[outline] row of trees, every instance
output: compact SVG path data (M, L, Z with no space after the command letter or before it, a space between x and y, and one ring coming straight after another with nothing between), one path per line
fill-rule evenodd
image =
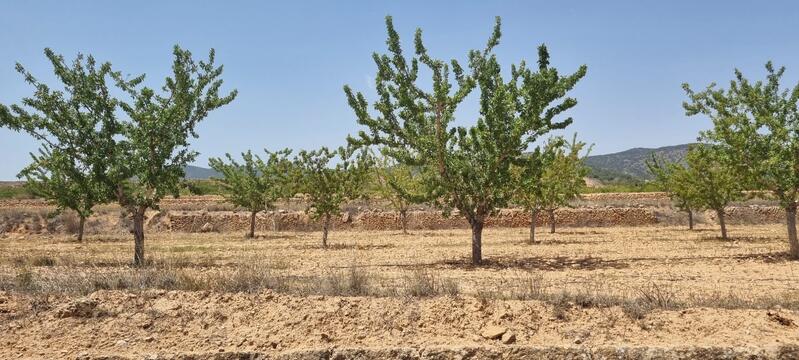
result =
M226 155L228 161L216 158L210 159L210 166L223 175L218 180L226 191L222 194L228 202L248 210L251 215L248 237L255 237L256 213L274 208L275 201L300 193L305 196L307 203L306 211L314 221L322 221L322 245L327 248L327 240L332 218L340 213L342 205L351 200L366 196L367 184L374 159L366 150L357 152L352 148L340 148L333 150L324 147L314 151L301 151L292 159L288 159L291 151L287 149L274 153L266 151L268 160L264 160L248 151L242 154L243 163L238 163L230 154Z
M144 228L145 212L149 209L157 209L161 199L168 195L177 196L184 173L184 167L196 158L197 153L189 148L189 138L197 136L194 128L212 111L233 101L238 93L234 91L220 95L223 67L215 65L215 52L211 50L206 61L195 61L190 52L175 45L173 52L172 73L160 88L155 89L144 85L145 76L128 77L112 69L111 63L98 64L92 56L78 55L71 64L48 48L45 52L63 89L54 89L41 82L18 63L17 70L34 89L34 94L22 100L20 104L8 106L0 104L0 126L27 133L42 142L39 153L32 156L32 163L20 173L38 194L52 201L61 209L73 209L80 218L79 239L83 232L82 226L96 205L117 201L133 220L134 250L134 265L144 265Z
M376 185L387 200L395 206L406 229L409 205L423 202L440 207L447 215L455 208L472 226L472 263L482 262L482 230L487 217L514 201L524 205L533 215L530 240L534 242L535 221L540 210L553 217L554 210L576 196L585 172L580 155L586 144L554 137L544 146L531 147L548 133L566 128L573 120L560 116L577 103L566 95L587 72L583 65L573 74L561 75L550 63L546 46L539 46L537 64L530 68L523 60L505 75L493 51L502 37L499 17L484 49L468 52L468 66L433 58L424 46L420 30L416 31L413 54L406 58L390 17L386 18L388 54L373 54L378 69L375 83L378 99L371 103L347 85L343 89L359 123L367 129L348 139L347 148L301 151L291 159L290 151L267 152L264 158L247 151L238 162L228 155L226 159L212 159L209 164L222 174L229 201L248 209L252 215L249 236L253 236L256 213L273 207L277 199L298 192L308 197L308 214L323 223L323 244L326 244L331 217L340 213L343 202L362 196L368 182ZM159 90L144 86L145 75L129 78L112 69L111 63L96 64L94 58L80 55L69 65L61 56L45 51L64 90L52 90L18 64L19 73L36 89L33 96L9 107L0 105L0 125L29 133L43 143L32 164L21 173L41 195L52 200L62 209L74 209L83 221L97 204L116 201L132 216L135 244L134 265L144 263L144 220L147 209L156 209L163 196L177 195L185 166L198 156L189 146L189 138L196 137L195 126L213 110L234 101L237 91L220 95L222 67L214 65L214 50L205 61L195 62L189 52L175 46L172 73ZM479 115L474 126L454 126L455 112L473 91L479 91ZM431 86L419 77L429 73ZM381 156L375 157L371 149L379 149Z
M765 65L766 75L764 80L750 81L737 68L728 88L720 88L714 82L701 91L695 91L687 84L682 85L689 99L682 104L688 116L701 116L711 119L712 129L700 133L699 139L701 143L692 147L688 153L685 164L670 164L654 159L649 163L650 170L656 175L657 180L671 195L678 207L689 213L689 226L693 226L693 211L707 209L717 212L722 238L727 238L725 222L725 208L730 202L752 196L766 196L775 198L785 210L790 256L799 260L799 242L797 238L796 219L799 196L799 101L799 84L785 89L780 83L786 68L775 68L770 61ZM756 192L741 192L744 190L760 190Z
M647 164L655 179L662 189L668 192L676 207L688 214L689 230L694 228L694 213L703 210L711 210L715 212L719 223L722 239L728 239L725 217L725 208L732 202L743 198L744 183L735 171L730 159L725 154L722 148L717 145L709 144L695 144L689 148L685 160L685 164L675 163L668 163L654 157Z
M342 206L355 199L364 199L375 195L389 204L398 215L403 234L408 234L408 214L411 206L429 202L433 200L423 192L423 177L420 168L402 165L382 153L341 148L334 151L323 148L316 151L302 151L291 160L289 149L276 152L266 151L266 161L249 151L242 154L243 163L235 160L230 154L226 154L226 159L210 158L210 166L222 175L217 181L224 188L223 195L227 201L250 212L249 230L246 236L250 238L255 236L256 215L260 212L275 209L276 201L302 193L307 204L306 212L322 225L322 246L326 247L332 218L342 213ZM579 153L586 145L573 139L569 144L559 137L551 139L540 156L543 161L540 175L534 176L528 172L532 169L516 167L512 169L514 192L512 200L514 204L521 205L531 212L530 243L535 243L535 220L539 211L548 211L551 232L555 233L554 212L558 207L569 206L570 201L579 196L587 169L581 162L586 155Z

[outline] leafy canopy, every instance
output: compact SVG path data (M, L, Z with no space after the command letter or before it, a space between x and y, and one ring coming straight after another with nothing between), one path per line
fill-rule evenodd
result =
M277 152L266 151L267 156L265 160L249 151L242 154L243 163L237 162L230 154L226 154L227 162L220 158L211 158L208 163L213 169L222 174L222 178L215 180L222 185L224 191L222 193L227 201L237 206L243 207L253 212L257 212L272 209L275 201L293 195L292 179L290 177L292 164L288 159L291 150L285 149Z
M308 207L306 211L315 221L321 218L328 219L333 215L339 214L344 203L364 196L372 160L367 151L361 151L356 154L352 149L339 148L333 151L323 146L321 149L312 151L300 151L295 160L298 190L308 197Z
M576 133L571 142L567 142L561 137L556 137L549 140L541 153L537 154L539 161L534 159L528 162L526 167L514 168L516 196L515 201L528 210L552 210L564 206L569 206L570 202L579 196L581 191L585 185L585 177L589 171L584 162L591 148L586 149L586 143L577 141Z
M459 209L473 225L479 224L498 207L506 204L509 198L510 164L526 161L522 155L539 137L555 129L562 129L572 122L571 117L557 122L556 117L576 104L576 100L564 96L586 73L585 65L572 75L562 76L550 66L548 50L543 45L538 48L539 59L537 69L530 69L524 62L511 68L510 77L505 79L493 50L499 43L501 35L499 17L483 51L469 51L468 72L455 59L448 62L432 58L423 44L421 30L416 31L413 56L406 58L390 17L386 17L388 54L373 54L378 69L375 84L378 96L372 107L373 113L365 97L345 85L345 92L360 124L368 129L349 139L352 144L384 146L386 154L401 164L420 167L425 175L423 183L433 202L446 210L453 207ZM476 88L480 89L479 102L480 114L474 126L452 126L457 106ZM426 90L418 82L421 66L425 66L432 76L432 89Z
M654 158L647 163L651 171L655 176L655 181L661 185L664 190L668 191L676 206L683 211L694 211L706 209L721 211L730 203L743 197L741 180L722 147L709 144L698 144L691 147L686 155L686 166L676 163L664 163Z
M374 176L372 183L375 193L382 199L388 201L395 210L402 212L407 211L412 204L423 202L427 198L421 181L422 177L420 168L401 164L395 160L387 156L381 154L374 159L373 172Z
M178 196L186 164L195 160L198 153L189 148L189 138L198 138L195 129L198 123L207 117L209 112L233 101L237 94L236 90L220 97L220 91L223 81L220 77L223 71L223 66L215 66L215 53L212 48L206 61L195 62L190 52L175 45L173 52L172 76L166 78L160 93L143 85L144 75L125 80L118 72L113 75L118 85L132 100L120 102L120 106L130 119L120 124L124 138L118 143L117 160L111 172L116 189L116 195L122 205L131 208L157 208L160 199L167 195Z
M752 82L744 77L743 73L736 69L735 76L727 89L717 88L715 84L711 84L701 92L694 92L687 83L682 85L690 100L683 103L687 116L700 115L708 116L713 123L713 128L702 133L702 138L711 143L719 145L738 173L744 177L745 185L773 191L784 207L796 207L796 203L799 199L799 110L796 105L799 100L799 83L791 88L782 88L780 83L785 71L784 67L776 69L770 61L765 66L767 73L765 80Z
M35 90L33 95L22 99L21 104L8 107L0 104L0 124L13 130L25 132L42 142L38 154L31 154L32 163L23 169L18 176L26 179L32 192L54 203L60 210L71 209L84 218L90 216L95 205L110 201L110 192L104 177L114 161L107 155L115 151L116 143L114 136L119 130L115 114L118 102L110 95L107 81L112 74L111 65L107 63L98 64L93 57L80 54L69 64L59 55L48 49L44 49L45 54L53 67L54 74L63 87L60 91L39 81L18 62L16 69Z

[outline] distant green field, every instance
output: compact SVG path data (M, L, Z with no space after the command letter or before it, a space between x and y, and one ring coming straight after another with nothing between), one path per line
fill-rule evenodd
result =
M0 183L0 199L17 199L34 198L35 196L31 193L28 190L24 185L15 183Z
M652 183L618 183L614 184L606 184L599 187L584 187L580 193L617 193L640 192L657 192L662 190L658 189L656 185Z

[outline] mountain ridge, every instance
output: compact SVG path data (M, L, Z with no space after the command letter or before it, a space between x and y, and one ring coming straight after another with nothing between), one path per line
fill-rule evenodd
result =
M646 165L646 161L650 159L653 154L657 157L669 162L683 162L686 154L689 148L694 143L690 143L651 148L638 147L614 153L599 155L588 156L585 161L586 164L590 169L589 177L595 178L605 182L627 182L644 181L652 179L652 175L650 174Z
M590 168L589 177L605 182L618 182L625 183L646 181L652 178L646 166L646 161L651 158L652 154L671 162L683 162L689 146L694 145L689 143L652 148L637 147L614 153L588 156L585 161L586 165ZM186 179L201 180L222 176L213 169L193 165L189 165L185 167Z

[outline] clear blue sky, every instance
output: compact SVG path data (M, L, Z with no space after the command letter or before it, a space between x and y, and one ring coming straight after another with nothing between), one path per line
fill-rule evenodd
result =
M408 49L415 27L423 27L428 48L436 57L464 59L468 49L482 47L491 31L494 15L503 16L503 37L497 52L505 66L523 59L535 62L537 44L547 43L555 66L565 73L587 63L589 73L572 94L580 104L570 113L576 120L567 133L577 132L582 139L595 145L594 154L609 153L633 147L653 147L694 141L698 131L709 126L705 120L685 118L681 105L684 95L679 85L684 81L701 88L712 81L726 84L736 66L752 77L762 77L762 66L768 59L788 67L787 79L794 83L799 77L799 3L792 1L428 1L152 1L17 1L4 3L0 16L0 103L15 103L32 92L13 69L18 61L45 81L53 77L41 50L48 46L70 58L79 52L93 55L99 60L112 62L117 69L132 74L146 73L152 86L158 86L169 70L172 44L180 44L200 56L215 47L218 61L225 65L226 88L240 90L238 100L203 121L193 145L201 154L196 165L206 166L208 158L252 149L305 148L341 145L346 135L359 129L341 88L347 83L359 90L369 90L375 69L370 53L385 50L384 15L392 15ZM14 179L38 145L26 135L0 128L0 180ZM476 109L473 101L460 112L460 123L472 123Z

